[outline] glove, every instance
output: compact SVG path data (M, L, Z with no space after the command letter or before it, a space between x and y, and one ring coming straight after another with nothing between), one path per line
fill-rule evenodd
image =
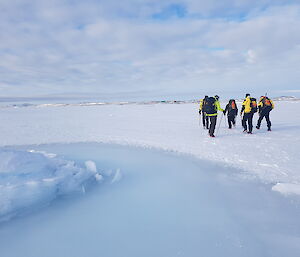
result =
M225 109L223 112L224 116L226 113Z
M242 112L240 112L240 116L242 116Z
M199 110L199 114L201 114L201 110Z

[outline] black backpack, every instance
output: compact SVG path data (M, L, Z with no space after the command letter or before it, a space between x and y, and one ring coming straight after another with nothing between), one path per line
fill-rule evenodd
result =
M205 98L201 101L203 101L202 104L202 111L205 112L206 112L206 108L207 102L208 97Z
M250 98L250 103L251 111L252 113L256 113L258 108L257 109L257 105L256 98Z
M216 113L216 107L215 103L216 99L213 97L208 97L206 101L205 110L206 113L208 114L212 114Z

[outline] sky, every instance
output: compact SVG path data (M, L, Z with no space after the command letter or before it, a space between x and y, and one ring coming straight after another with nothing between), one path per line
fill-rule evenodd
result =
M0 96L83 95L119 94L162 95L200 95L205 93L254 92L278 92L278 95L300 93L300 0L183 0L179 1L159 0L113 0L107 1L97 0L0 0Z

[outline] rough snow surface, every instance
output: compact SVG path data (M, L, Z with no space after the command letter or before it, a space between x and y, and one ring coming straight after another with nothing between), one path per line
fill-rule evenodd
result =
M239 116L237 122L237 127L231 130L226 127L224 118L218 117L217 130L217 137L213 139L208 137L207 132L199 125L198 104L191 103L181 104L157 104L144 105L137 104L121 105L71 106L32 106L17 108L9 107L1 108L0 145L23 145L30 144L80 142L104 142L135 145L146 147L153 147L192 155L202 159L214 161L238 168L244 171L241 175L250 178L258 178L267 183L284 183L291 193L299 194L299 190L294 190L300 183L299 155L300 143L300 115L299 111L300 101L275 101L275 109L271 112L272 132L267 132L264 120L260 130L254 129L254 135L243 135ZM254 119L254 126L258 118L256 113ZM221 103L221 107L225 107L225 103Z
M82 167L73 162L59 158L54 155L48 154L42 152L28 151L21 151L4 149L0 149L0 221L9 219L13 216L21 215L28 209L32 209L48 204L57 197L81 190L94 181L98 181L101 176L97 171L96 165L91 161L86 161L86 167Z

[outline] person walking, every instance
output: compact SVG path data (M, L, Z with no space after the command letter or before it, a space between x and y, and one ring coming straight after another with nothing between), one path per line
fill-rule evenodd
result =
M230 99L228 104L227 104L223 113L224 113L225 116L227 111L227 116L229 129L231 129L233 125L234 127L236 123L236 117L238 113L238 109L236 103L234 99Z
M245 98L242 104L242 108L240 113L241 117L243 115L242 121L242 125L244 129L243 133L244 132L250 134L252 134L253 126L253 116L256 111L257 113L257 106L256 99L250 97L250 94L246 94ZM248 131L247 128L247 124L248 126Z
M208 98L207 94L204 98L205 99L201 99L200 102L199 110L199 114L200 116L202 112L202 120L203 128L206 129L204 128L208 129L209 127L209 119L207 115L206 117L205 107L206 109L206 101Z
M214 97L208 97L207 100L206 110L206 114L209 118L210 125L209 126L209 136L211 137L215 137L214 133L217 121L218 110L222 112L224 112L224 110L220 107L219 96L217 95Z
M259 117L256 128L259 129L260 129L261 123L263 119L264 118L265 118L267 123L268 131L271 131L271 122L269 117L270 113L274 108L274 104L272 100L266 96L262 96L259 101L258 106L259 113Z

